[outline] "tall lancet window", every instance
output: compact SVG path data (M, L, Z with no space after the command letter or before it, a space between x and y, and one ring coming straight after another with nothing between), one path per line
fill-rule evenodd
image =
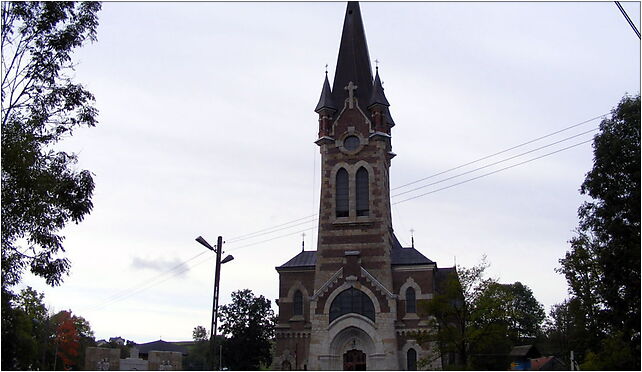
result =
M416 298L415 291L412 287L408 287L406 291L406 313L416 313Z
M356 202L357 216L369 216L369 178L368 171L364 167L360 167L356 174Z
M293 315L303 315L303 297L301 291L297 290L294 294L293 301Z
M336 175L336 217L349 217L349 189L348 172L344 168L340 168Z

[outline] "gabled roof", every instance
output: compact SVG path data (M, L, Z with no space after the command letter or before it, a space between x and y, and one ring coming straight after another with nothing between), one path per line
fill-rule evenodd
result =
M365 113L372 94L373 79L370 60L363 23L358 2L348 2L345 16L341 40L332 90L332 97L335 104L339 105L339 112L343 107L344 101L348 96L348 92L344 89L351 80L357 87L355 94L358 100L358 106Z

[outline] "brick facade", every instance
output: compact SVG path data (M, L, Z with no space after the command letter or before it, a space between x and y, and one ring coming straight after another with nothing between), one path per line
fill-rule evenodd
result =
M317 250L300 253L283 265L276 268L279 274L279 311L273 369L337 370L355 366L371 370L404 370L414 365L407 358L425 359L436 351L431 345L418 345L415 339L418 332L431 332L428 319L417 310L423 302L431 300L435 291L435 274L438 266L414 248L402 248L393 232L391 213L389 169L393 157L391 129L394 125L378 74L373 82L360 12L358 3L348 3L333 90L329 88L327 76L316 111L319 115L319 138L316 142L321 152L321 186ZM337 183L345 182L336 175L342 169L347 172L347 186L342 184L341 193L347 188L347 212L337 207ZM357 187L357 171L363 178L364 170L367 172L367 183ZM303 312L297 315L297 298L302 298ZM440 358L436 358L429 368L441 368ZM341 203L345 203L345 194L341 194ZM367 197L367 210L363 207Z

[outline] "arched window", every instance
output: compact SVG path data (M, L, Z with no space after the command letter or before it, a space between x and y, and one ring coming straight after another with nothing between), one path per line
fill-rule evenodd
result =
M406 289L406 313L416 313L416 299L415 292L414 288L410 287Z
M336 217L349 217L349 195L348 176L348 172L344 168L340 168L336 175Z
M293 299L293 315L303 315L303 296L301 292L302 291L297 290L294 294Z
M352 287L340 293L333 301L330 308L329 322L333 321L344 314L355 313L365 316L374 322L375 318L374 306L372 300L363 292L353 287Z
M368 171L364 167L360 167L356 174L356 202L357 216L369 216L369 180Z
M417 369L416 365L417 359L417 354L415 350L416 349L410 348L407 352L407 370L412 371L416 371Z

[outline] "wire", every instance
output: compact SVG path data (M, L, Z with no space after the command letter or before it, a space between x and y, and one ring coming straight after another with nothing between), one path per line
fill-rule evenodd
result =
M559 130L537 138L528 141L509 148L495 153L452 168L446 170L421 179L399 186L392 188L391 191L395 190L412 185L417 183L452 171L487 159L526 145L568 130L585 124L608 115L607 113L592 118Z
M258 237L264 235L271 234L275 232L285 230L304 224L317 221L319 219L317 218L313 218L315 219L309 221L305 221L289 226L287 226L280 228L272 230L263 234L259 234L254 236L250 236L243 238L237 239L231 242L227 243L228 244L234 244L240 241L241 241ZM313 217L317 215L312 215L314 216L307 216L309 217Z
M447 189L456 186L494 174L499 172L540 159L544 157L552 155L581 145L593 141L593 139L591 139L551 152L519 163L509 166L475 177L453 184L425 193L418 195L392 203L393 205L402 203L411 200Z
M282 235L268 239L252 243L238 247L234 247L233 249L229 249L228 251L232 251L259 244L271 241L277 239L297 234L307 231L316 229L319 226L313 226L308 228L294 232ZM310 222L315 222L313 221L307 221Z
M555 145L560 143L598 130L598 128L595 128L588 131L583 132L543 146L521 153L502 160L497 161L493 163L476 168L450 177L421 186L399 193L391 196L392 198L400 196L420 189L440 183L483 169L505 162L542 149L548 147Z
M249 239L249 236L258 234L269 230L296 222L312 217L315 217L319 214L315 214L289 221L284 223L267 228L250 233L230 238L227 244L229 244L233 242L242 240Z
M552 136L561 133L604 117L610 114L606 113L566 127L556 131L519 144L495 153L477 159L466 163L437 173L421 179L402 185L392 188L391 191L403 188L441 175L490 158L529 144ZM251 239L270 234L274 232L285 230L289 228L283 227L309 218L318 216L318 213L316 213L280 224L250 233L226 239L226 244L234 244L239 241ZM289 227L295 227L304 223L300 223Z
M189 262L192 261L208 252L204 251L168 269L163 272L144 281L139 283L153 282L162 277L169 274L173 271L183 267ZM117 298L130 291L134 289L138 288L143 284L137 284L126 288L108 297L103 300L105 302L110 302L113 298Z
M628 15L619 2L620 1L614 1L617 6L631 27L635 33L638 36L639 40L641 37L640 33L635 25L629 17Z
M188 268L187 263L194 260L208 252L202 252L147 280L147 284L134 285L106 298L102 304L90 309L92 311L122 300L166 281L212 259L212 255ZM571 129L605 116L605 114L584 121L495 153L464 164L391 189L396 190L437 176L487 159L540 140ZM273 233L309 223L316 222L318 218L307 221L303 221L314 217L318 217L318 213L285 222L284 223L228 239L227 245ZM591 141L591 139L571 146L536 157L510 166L431 191L392 203L392 206L475 180L505 170L572 148ZM391 196L395 197L479 170L498 164L579 136L597 130L593 129L540 147L485 166L450 177L446 179ZM229 249L232 251L268 242L285 237L316 229L319 226L312 226L305 229L285 234ZM160 281L156 280L166 275L170 276Z

